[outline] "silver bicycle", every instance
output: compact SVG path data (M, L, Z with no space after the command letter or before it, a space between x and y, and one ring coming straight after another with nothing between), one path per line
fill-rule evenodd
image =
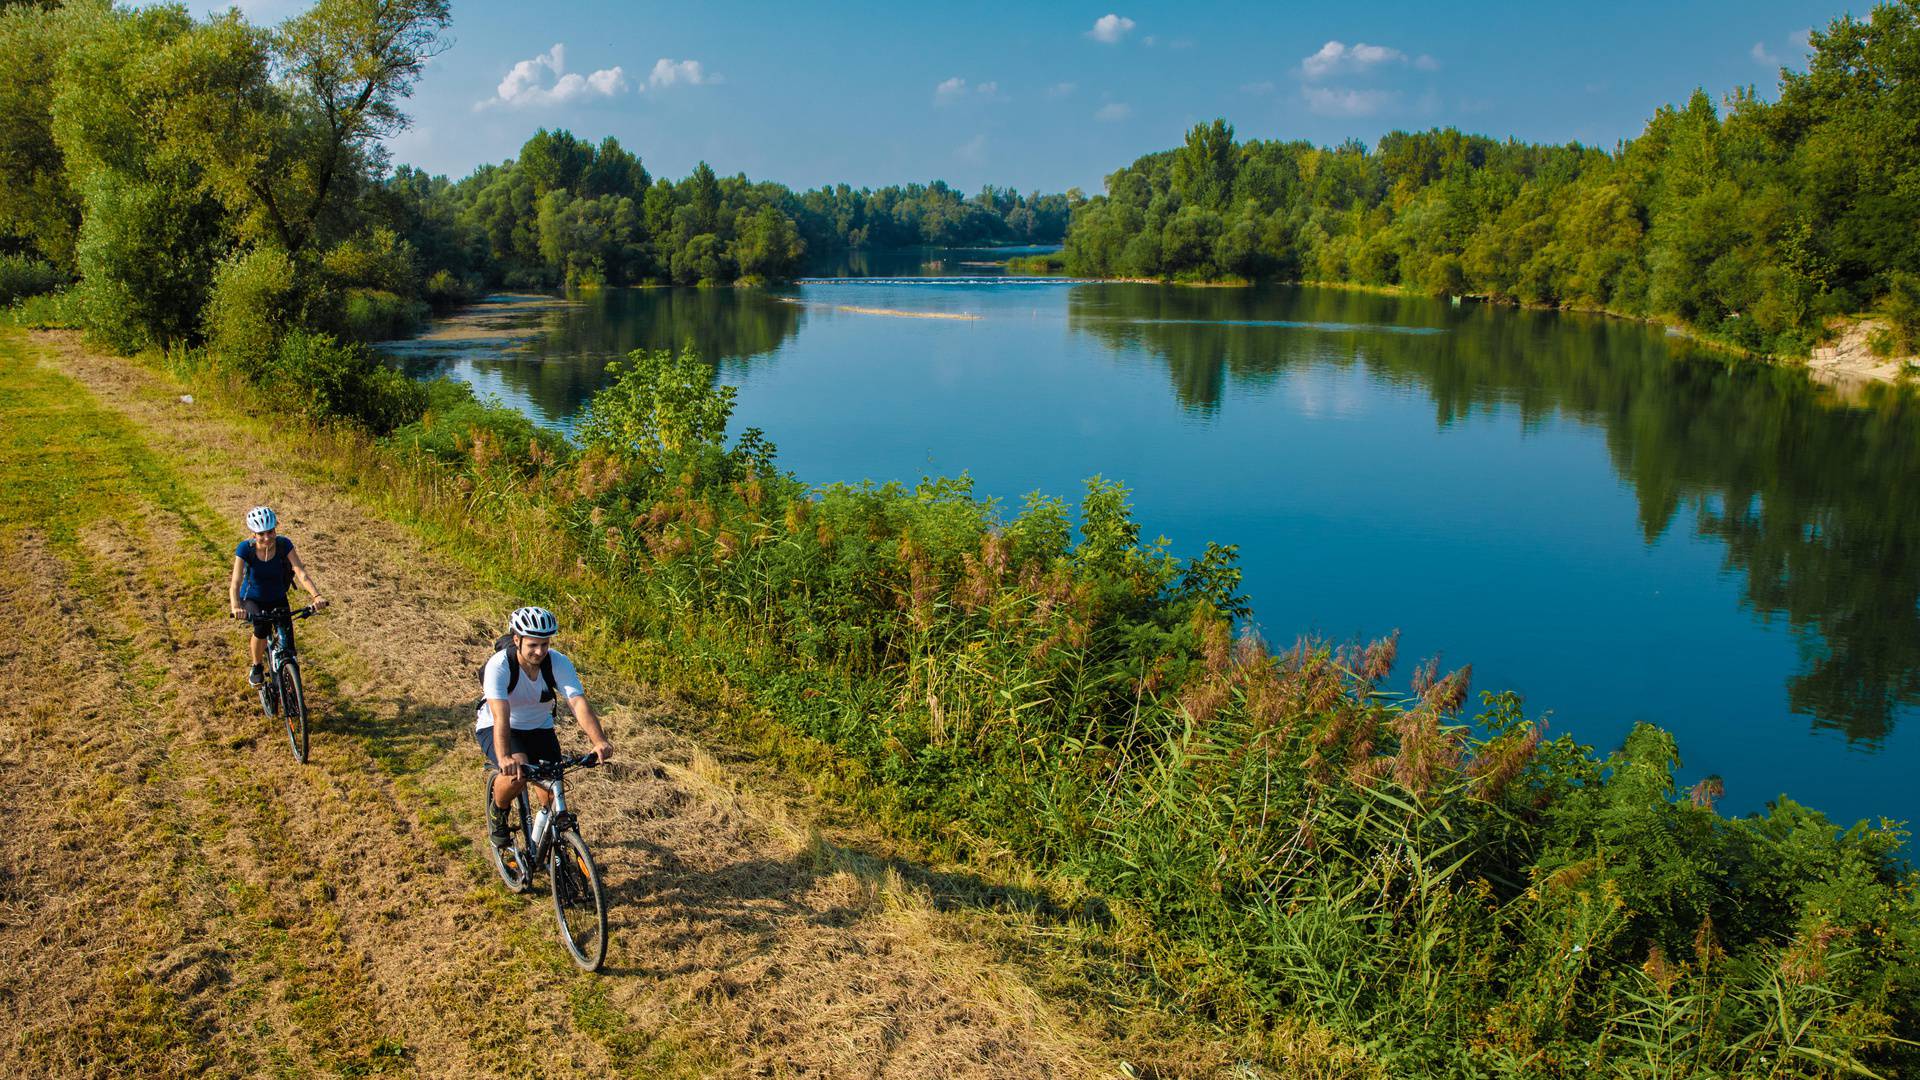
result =
M514 892L527 892L538 868L546 867L560 934L575 963L586 971L598 971L604 959L606 946L606 907L597 868L578 828L578 821L566 804L564 775L570 770L596 766L598 757L591 753L574 758L526 764L522 770L530 786L538 786L550 795L550 805L532 813L530 795L524 790L508 813L514 842L505 848L486 843L496 870L505 885ZM486 806L492 806L493 779L497 771L489 766L486 777Z

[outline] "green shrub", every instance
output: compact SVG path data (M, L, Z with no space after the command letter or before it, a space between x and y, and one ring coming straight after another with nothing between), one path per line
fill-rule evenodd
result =
M1009 273L1032 275L1061 274L1067 271L1067 259L1063 252L1053 252L1010 257L1005 267Z
M444 312L469 303L480 294L479 282L462 281L445 268L435 272L426 282L424 294L426 301L435 312Z
M86 326L83 302L79 289L71 288L57 292L39 294L25 297L7 309L6 318L14 325L31 329L78 329Z
M64 276L50 264L21 255L0 254L0 306L9 305L20 299L51 291L64 282Z
M424 405L417 419L391 432L390 443L425 452L448 463L486 468L504 462L525 473L535 464L565 455L565 440L558 434L540 428L520 412L501 405L476 399L469 384L442 377L424 385Z
M1882 303L1882 308L1896 337L1899 351L1910 354L1920 347L1920 274L1894 271L1888 274L1889 291Z
M370 289L407 296L415 295L419 288L419 275L413 246L388 228L375 228L369 232L342 242L321 258L321 268L337 286L349 289Z
M285 334L263 386L296 412L315 420L346 419L379 435L418 419L428 400L425 387L379 362L362 344L340 342L328 335L297 330Z
M220 263L202 319L205 335L220 361L251 378L258 378L277 354L284 336L299 325L306 307L295 261L278 247L264 246L236 253Z
M350 340L365 342L391 340L408 336L424 324L429 314L428 305L384 290L354 288L347 291L339 320L341 336Z

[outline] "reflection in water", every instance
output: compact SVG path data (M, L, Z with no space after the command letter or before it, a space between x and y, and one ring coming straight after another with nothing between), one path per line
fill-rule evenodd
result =
M518 346L502 346L500 339L441 341L426 339L382 344L381 348L397 358L408 375L421 378L453 374L485 389L496 386L513 398L526 401L545 423L564 425L606 381L606 365L637 349L690 349L709 363L737 362L768 354L799 333L804 309L758 290L726 288L680 289L609 289L577 293L572 304L540 311L538 329Z
M961 248L943 247L924 247L872 250L865 249L830 252L808 260L802 276L812 278L876 278L937 276L944 277L962 277L1004 274L1009 257L1060 251L1060 245L1035 245Z
M1490 406L1516 409L1527 424L1561 415L1603 429L1615 471L1633 484L1646 541L1658 539L1683 505L1694 508L1701 532L1725 544L1729 566L1744 573L1744 599L1756 613L1817 633L1819 642L1786 683L1790 708L1855 740L1875 744L1890 733L1896 709L1920 705L1920 403L1913 394L1877 385L1849 404L1794 369L1725 362L1700 354L1676 360L1673 347L1640 325L1608 319L1314 289L1223 290L1076 286L1068 298L1069 326L1115 349L1145 349L1165 362L1181 405L1203 417L1219 409L1225 381L1264 383L1297 366L1333 364L1363 369L1374 380L1416 387L1432 399L1442 428ZM1437 331L1410 337L1408 328Z

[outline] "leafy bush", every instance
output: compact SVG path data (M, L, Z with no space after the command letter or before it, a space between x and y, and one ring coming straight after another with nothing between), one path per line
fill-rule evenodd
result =
M479 295L481 290L477 282L463 281L446 269L437 270L427 281L424 290L425 300L435 312L444 312L471 302Z
M0 306L9 305L20 299L48 292L63 283L65 277L50 264L21 255L0 254Z
M23 298L7 309L6 318L14 325L31 329L78 329L86 326L84 303L78 289L68 289L57 292L34 295Z
M1889 292L1882 304L1882 308L1896 337L1899 351L1910 354L1920 348L1920 274L1895 271L1888 275Z
M314 420L347 419L380 435L418 419L428 400L425 387L377 361L362 344L340 342L328 335L296 330L285 335L264 384L269 391L279 396L291 410Z
M262 246L234 254L219 265L202 319L209 345L224 363L250 377L258 377L279 351L283 337L300 323L305 307L298 271L292 258L278 247Z
M347 291L339 320L341 335L350 340L366 342L398 339L414 333L427 320L429 313L428 305L383 290L355 288Z
M446 462L485 469L504 464L524 473L541 463L561 459L567 450L564 440L557 434L540 428L523 414L505 406L476 399L469 384L444 378L425 384L425 404L418 418L392 432L388 440L395 445L422 451Z
M419 274L415 252L412 245L388 228L377 228L340 243L321 258L321 269L340 287L351 289L368 289L406 296L415 295L419 288Z

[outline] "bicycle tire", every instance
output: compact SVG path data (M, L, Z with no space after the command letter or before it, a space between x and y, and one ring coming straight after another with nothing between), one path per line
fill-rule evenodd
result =
M508 809L510 829L516 843L504 848L493 845L490 835L485 840L491 862L504 885L511 891L517 893L525 892L532 882L530 840L527 824L528 799L523 792ZM493 804L493 782L497 772L490 768L486 773L482 821L484 826L487 811Z
M279 695L281 710L296 763L306 764L309 754L309 741L308 712L297 661L288 659L279 669L278 678L280 685Z
M569 830L556 837L549 854L549 880L561 937L576 965L589 972L599 971L605 957L607 932L604 896L596 867L584 841L576 831Z

